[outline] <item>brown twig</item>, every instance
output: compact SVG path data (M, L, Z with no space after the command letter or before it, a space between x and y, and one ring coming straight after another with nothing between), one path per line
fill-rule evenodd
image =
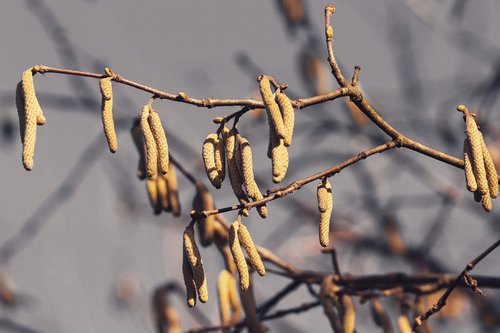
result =
M413 325L413 332L422 324L422 321L426 320L431 316L442 309L446 305L446 301L453 291L477 264L489 254L496 248L500 245L500 239L494 243L487 249L474 259L466 265L465 269L460 273L452 284L433 306L423 314L415 318Z

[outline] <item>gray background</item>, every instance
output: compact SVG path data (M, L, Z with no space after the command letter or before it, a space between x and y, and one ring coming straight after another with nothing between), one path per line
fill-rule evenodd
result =
M154 287L171 280L181 281L181 232L189 220L187 213L195 189L184 179L179 177L184 216L176 219L168 215L153 216L147 201L144 184L135 177L137 155L128 132L133 119L150 96L125 86L114 85L119 151L114 156L107 151L100 120L98 80L50 74L34 77L38 96L48 122L38 129L34 171L26 172L22 167L14 93L22 71L36 64L102 73L104 66L127 78L173 93L183 91L194 97L242 98L256 96L256 74L272 74L299 97L311 96L301 76L298 61L312 35L318 39L320 56L327 58L323 40L323 1L310 1L305 5L311 23L308 34L299 28L295 34L286 25L275 1L220 1L42 0L19 1L3 0L0 12L0 59L2 75L0 82L0 119L3 134L0 143L0 257L3 273L14 285L19 299L16 306L0 305L0 332L153 332L148 299ZM334 19L336 54L348 74L356 64L362 66L361 81L365 92L391 124L413 138L459 157L462 139L450 144L439 134L447 130L461 139L464 126L454 107L465 102L489 122L487 139L494 143L499 123L496 80L500 55L499 1L380 1L338 1ZM363 172L375 179L377 199L385 205L393 198L415 195L414 206L395 205L403 237L409 245L421 244L438 213L440 205L415 198L432 197L437 188L456 187L458 200L430 254L444 262L453 274L498 237L499 219L489 217L464 189L462 171L408 151L394 151L368 160L341 173L334 178L335 228L376 235L380 233L377 212L370 211L371 184L364 183ZM382 135L370 124L360 133L353 129L342 100L297 112L297 133L291 152L291 166L284 184L324 169L374 144L368 138ZM256 242L302 268L330 271L330 259L320 254L314 217L303 213L287 198L269 204L270 216L266 222L253 215L248 224ZM169 137L171 151L190 170L204 180L200 156L201 144L207 134L217 129L210 121L215 116L231 114L235 108L203 109L166 101L155 102ZM342 270L357 275L400 271L410 273L420 272L403 261L352 248L346 240L337 242ZM264 158L267 145L266 123L244 117L239 128L253 142L257 173L264 188L271 188L270 162ZM272 331L306 332L330 330L320 308L307 313L268 323ZM202 250L210 287L210 303L198 307L214 324L219 321L214 286L222 263L214 248ZM472 317L474 304L451 323L432 319L438 331L461 332L484 329ZM288 282L272 275L254 279L259 302ZM116 288L124 279L137 284L135 296L125 307L115 301ZM478 273L499 276L499 253L493 253L476 268ZM305 206L315 209L314 185L310 185L292 197ZM219 207L235 203L228 184L213 194ZM374 331L366 309L358 304L358 332ZM184 330L197 325L187 313L182 297L175 300ZM282 303L285 308L307 301L309 294L302 290ZM426 166L429 175L421 177L412 169L416 165ZM258 73L240 63L245 56L258 68ZM488 297L498 306L498 293L488 290ZM499 216L497 201L490 216ZM430 4L438 9L420 13ZM461 2L466 10L459 12Z

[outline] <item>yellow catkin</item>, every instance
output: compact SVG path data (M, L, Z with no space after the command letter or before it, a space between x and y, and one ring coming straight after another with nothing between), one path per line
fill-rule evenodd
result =
M472 192L475 192L477 189L477 184L473 171L471 161L472 154L470 146L468 139L465 139L464 142L464 169L466 184L467 189Z
M486 194L488 191L488 185L484 163L483 158L482 147L482 143L483 139L481 134L477 127L476 123L472 116L469 113L466 117L466 133L469 140L470 145L472 153L472 158L471 162L473 170L478 187L478 191L482 194Z
M199 300L203 303L208 302L208 293L206 277L205 272L204 274L203 264L200 253L195 240L195 235L194 230L191 226L187 226L184 232L183 239L184 251L186 255L192 271L196 288L197 290Z
M338 302L338 298L336 294L340 288L334 284L331 276L328 276L323 278L323 279L320 291L320 301L323 307L325 315L326 315L330 323L330 325L335 333L343 333L342 322L340 316L340 303Z
M246 227L240 222L238 230L238 237L241 244L245 250L251 262L253 267L255 268L259 275L264 276L266 272L265 267L252 239L250 233Z
M215 224L217 223L215 220L215 215L211 215L206 218L200 219L197 224L198 231L200 235L201 244L205 247L211 245L214 239ZM198 212L211 210L215 209L212 197L210 193L206 187L202 184L197 186L197 191L195 196L193 200L193 209Z
M151 177L155 176L157 172L158 160L156 142L154 137L148 120L150 113L150 105L145 105L141 113L140 120L141 128L146 149L146 168L147 176L151 178Z
M317 189L318 210L320 211L319 235L319 239L321 246L326 247L329 245L329 241L330 227L331 217L333 209L333 197L330 184L328 179L324 179Z
M491 198L488 192L487 194L483 194L481 200L482 205L485 211L490 212L492 208L492 203Z
M354 303L352 299L349 295L345 294L341 296L341 301L343 309L343 320L342 318L344 329L344 333L354 333L355 325L355 308Z
M168 195L168 181L166 177L162 175L157 175L156 178L157 187L158 191L158 203L160 207L162 210L167 212L171 211L171 208L169 204Z
M100 80L100 88L102 96L101 109L101 114L103 125L104 131L107 141L109 149L112 153L116 152L118 148L118 143L114 124L113 113L113 108L112 89L111 78L107 77Z
M240 246L238 235L238 231L240 222L237 220L231 224L228 234L228 241L234 261L236 265L239 274L240 280L240 289L244 291L248 289L250 281L249 273L248 268L244 254Z
M267 112L268 117L271 121L270 122L276 131L279 137L284 138L286 137L286 132L282 116L277 103L276 103L274 95L271 89L271 84L268 78L264 76L258 77L259 83L259 87L261 96Z
M215 153L218 140L217 134L211 132L207 137L204 142L202 148L202 154L204 165L205 170L208 178L211 183L215 188L219 189L221 186L221 180L219 176L219 172L216 165Z
M172 305L168 304L167 305L164 309L165 316L168 329L167 329L166 333L181 333L181 330L179 318L177 313Z
M239 136L239 140L238 145L240 155L241 173L243 178L243 182L245 186L248 196L254 200L258 200L257 198L261 193L255 181L254 176L253 169L252 154L251 147L247 139Z
M289 161L288 151L284 144L283 139L279 139L278 144L272 148L272 158L273 180L274 183L278 183L282 181L286 175L288 169Z
M26 170L30 170L33 168L36 139L37 116L41 109L36 96L35 91L31 68L23 72L21 81L24 111L23 113L24 117L23 122L24 124L23 151L22 155L23 165Z
M217 286L219 306L219 310L221 321L221 325L226 325L230 323L231 319L231 306L229 296L229 290L232 276L233 275L226 270L224 270L219 274ZM227 330L224 331L227 332Z
M137 170L137 176L140 180L146 178L146 174L145 151L145 147L140 121L140 117L134 119L133 125L130 131L135 146L139 154L139 160Z
M228 284L229 296L229 300L232 313L231 320L232 323L237 322L240 320L241 314L241 308L238 295L238 291L236 285L236 281L233 275L234 274L229 273Z
M161 212L161 200L159 197L158 185L157 180L157 176L153 178L148 179L146 183L147 191L150 202L151 205L155 214L160 214Z
M221 138L217 138L214 148L215 162L216 169L218 173L218 179L219 177L221 183L224 181L225 177L225 152L224 148L223 139Z
M182 267L183 277L186 289L186 297L187 303L189 307L194 307L196 304L196 288L193 273L188 259L186 254L184 250L183 251L183 260Z
M157 153L159 165L159 168L162 174L168 174L169 157L168 144L164 129L157 111L150 107L149 120L150 128L155 140L157 148Z
M489 189L490 195L492 198L496 198L499 195L498 177L496 169L494 163L483 139L482 143L482 147L483 157L485 168Z
M281 112L285 129L285 137L283 138L284 146L291 146L294 129L295 115L293 107L289 98L283 93L277 90L275 98Z
M243 189L243 181L238 170L237 162L236 157L236 137L238 132L236 128L230 129L224 128L222 132L223 139L224 141L225 155L227 162L228 175L232 189L240 204L247 204L249 200L246 194ZM248 212L246 209L244 215L248 217Z
M408 317L405 315L400 315L398 319L398 325L400 333L410 333L412 332L412 328L409 321Z
M175 169L170 162L169 169L167 176L168 200L169 206L173 215L178 218L181 214L181 209L179 197L177 178Z

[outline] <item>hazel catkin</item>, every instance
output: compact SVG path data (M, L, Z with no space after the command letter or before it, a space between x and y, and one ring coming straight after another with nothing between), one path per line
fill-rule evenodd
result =
M184 251L186 255L193 274L194 280L198 295L199 300L203 303L208 302L208 293L206 277L203 266L203 264L199 250L195 240L194 230L191 226L187 226L184 232L183 240Z
M215 188L219 189L221 186L221 180L218 169L216 165L216 150L219 149L218 144L219 139L216 133L210 133L204 141L202 148L202 154L204 165L205 170L208 178L211 183Z
M287 136L281 113L278 104L276 103L274 95L271 89L271 84L269 79L265 76L261 76L258 78L259 84L259 88L261 96L267 112L268 118L270 120L269 124L275 129L277 134L280 138L284 138Z
M341 298L341 302L343 310L343 320L342 318L345 333L354 333L355 325L355 308L354 303L351 296L344 294Z
M468 139L465 139L464 142L464 168L465 174L466 186L469 191L474 192L477 190L477 184L473 171L471 162L472 154L472 153Z
M107 77L100 80L100 90L102 95L101 110L101 114L105 136L106 137L109 149L113 153L117 152L118 147L118 143L115 129L114 125L113 112L112 85L111 81L111 77Z
M146 166L147 176L151 178L156 175L158 162L157 149L155 138L153 135L148 119L150 114L150 105L145 105L142 110L141 114L140 119L141 128L146 149Z
M253 267L255 268L259 275L264 276L266 272L265 267L252 239L250 233L244 224L240 222L238 230L238 236L240 243L245 250L251 262Z
M218 278L217 286L219 305L219 309L221 321L221 325L225 325L229 324L231 319L230 315L231 307L229 296L229 290L232 276L233 275L226 270L222 270Z
M169 157L168 144L164 129L159 116L157 112L151 106L148 120L150 125L151 131L155 141L157 149L157 153L159 165L159 169L163 175L168 173Z
M489 190L488 189L488 185L484 163L483 157L482 146L482 141L483 139L475 121L472 116L473 115L468 114L465 116L466 120L466 133L470 144L472 155L472 159L471 163L477 184L478 191L482 194L486 194Z
M140 116L134 119L132 128L130 130L133 141L139 155L139 160L137 168L137 176L139 179L143 179L147 177L146 165L145 158L146 160L145 151L145 145L142 131L141 127Z
M482 147L483 159L488 183L489 191L491 198L495 198L499 195L498 177L496 169L494 163L483 139L482 143Z
M167 180L168 203L172 213L174 217L179 217L181 214L181 208L180 204L178 186L176 173L175 169L172 165L172 163L169 163L169 170L166 176Z
M276 94L275 99L278 105L281 112L285 129L285 136L283 139L284 144L286 147L291 146L294 129L295 115L293 107L290 100L287 95L281 92L282 91L277 91Z
M330 226L331 216L333 209L333 197L330 182L325 178L319 186L318 184L317 191L318 209L320 212L319 237L320 243L323 247L327 247L329 244L329 240Z
M240 279L240 289L243 291L247 290L249 286L250 280L248 268L245 257L240 245L238 234L239 227L240 223L238 219L232 223L229 229L228 236L228 241L232 255L236 265Z
M192 308L196 305L196 288L192 270L188 259L186 254L183 249L183 261L182 266L183 278L186 289L186 299L188 306Z

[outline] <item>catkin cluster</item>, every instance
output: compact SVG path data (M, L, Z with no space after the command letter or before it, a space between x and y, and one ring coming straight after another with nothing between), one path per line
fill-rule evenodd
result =
M294 111L290 99L279 89L274 93L272 92L271 83L268 77L264 76L259 76L258 78L260 93L267 112L269 129L269 140L267 156L272 159L272 164L273 182L278 183L284 179L288 169L289 159L287 147L291 146L294 127Z
M239 217L237 220L232 223L228 233L228 241L230 249L240 277L240 287L243 292L248 289L250 282L250 278L247 263L241 245L244 248L252 265L259 275L264 276L265 274L265 268L248 230L241 222Z
M207 246L211 245L214 239L215 228L217 224L215 220L215 215L210 215L205 218L200 218L197 222L197 227L202 245ZM199 183L196 187L196 194L193 200L193 210L198 211L196 212L214 210L215 208L212 197L210 193L207 188L203 184Z
M102 96L101 109L101 113L104 131L107 141L109 149L112 153L116 152L118 148L118 143L114 124L113 111L113 102L112 81L112 77L106 77L100 80L100 91Z
M467 107L463 105L458 105L457 110L464 113L464 118L466 125L466 138L464 142L464 167L466 186L469 191L474 192L474 197L477 202L481 201L483 208L489 212L492 208L492 203L491 198L497 198L499 191L498 182L498 178L495 166L484 142L482 134L479 130L474 118L473 114L469 113Z
M146 173L149 178L154 177L157 173L159 169L163 175L168 173L169 158L167 138L158 113L152 108L150 104L144 106L140 115L140 125L145 146L145 163Z
M226 325L240 321L241 310L236 283L235 279L232 273L227 270L223 270L219 275L217 286L219 305L220 315L221 321L221 325ZM223 330L223 332L228 332L227 330Z
M187 303L189 307L194 307L196 303L196 294L202 303L206 303L208 300L208 293L206 277L204 271L203 264L199 250L195 240L195 233L191 223L185 230L183 236L183 261L182 268L185 285L186 287Z
M340 288L335 283L332 276L326 276L323 280L320 292L320 301L323 307L325 314L329 320L332 328L335 333L355 333L355 321L356 313L354 303L351 296L344 294L339 295Z
M143 131L141 124L141 118L139 117L134 120L131 130L130 129L133 141L139 154L139 161L137 171L137 175L139 179L147 179L146 183L146 187L149 200L155 214L159 214L163 211L172 213L176 217L181 216L181 208L178 188L177 177L174 166L169 162L168 167L168 171L165 175L158 169L154 176L147 178L146 159L146 146L144 138ZM158 168L159 163L155 164Z
M333 197L330 183L327 178L324 178L317 188L317 193L318 209L321 214L320 216L319 233L319 239L321 246L326 247L329 245L329 238L331 217L333 209Z
M26 170L30 170L33 168L37 125L44 125L46 121L35 93L32 68L30 68L23 72L21 80L17 85L16 94L16 104L19 117L21 138L23 146L22 159L23 165Z

